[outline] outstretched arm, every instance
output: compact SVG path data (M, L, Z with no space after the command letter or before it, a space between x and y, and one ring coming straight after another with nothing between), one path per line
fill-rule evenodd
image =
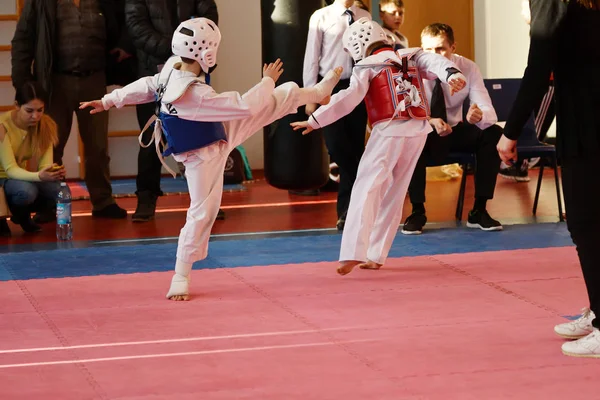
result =
M313 130L321 128L331 124L350 113L364 98L368 91L373 72L373 68L355 68L351 77L349 87L333 95L328 104L319 108L311 115L307 121L303 121L291 123L291 126L296 130L304 129L301 134L308 134Z
M105 95L102 99L85 102L80 102L80 109L91 107L90 114L94 114L108 110L113 107L121 108L126 105L148 103L154 101L157 87L156 84L158 78L158 74L154 76L141 78L122 88L113 90L112 92Z
M466 85L466 78L455 64L446 58L438 54L419 51L415 56L415 61L419 70L427 79L434 80L438 78L443 82L448 83L451 88L451 95L463 89Z

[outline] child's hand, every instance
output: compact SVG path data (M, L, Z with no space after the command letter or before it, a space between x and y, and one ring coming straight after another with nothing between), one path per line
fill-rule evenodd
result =
M466 117L467 121L471 124L475 124L480 122L481 121L483 117L483 113L481 109L476 105L478 104L472 104L469 109Z
M83 109L86 108L91 107L92 109L89 114L94 114L105 111L104 108L103 104L101 100L93 100L95 101L85 102L80 102L80 106L79 109Z
M284 71L282 68L283 64L280 59L277 59L274 63L266 64L263 67L263 76L272 78L274 82L278 82L277 81L283 72Z
M429 121L430 125L434 128L439 136L443 137L448 135L452 133L452 129L443 119L439 118L431 118Z
M463 89L466 85L466 77L461 73L456 73L452 75L448 78L448 83L451 88L451 95Z
M309 125L308 121L301 121L299 122L293 122L290 124L293 128L293 130L299 130L304 128L304 131L302 131L302 135L305 135L313 131L314 129Z

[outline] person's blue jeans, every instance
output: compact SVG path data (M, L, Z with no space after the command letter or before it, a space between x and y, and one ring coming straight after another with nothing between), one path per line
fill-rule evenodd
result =
M19 223L24 218L28 218L31 212L51 212L55 207L57 195L60 189L60 182L35 182L12 179L0 178L0 185L3 186L7 202L13 216L13 221Z

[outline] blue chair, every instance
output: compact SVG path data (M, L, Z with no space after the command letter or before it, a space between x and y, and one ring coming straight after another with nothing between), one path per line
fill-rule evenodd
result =
M524 128L517 142L517 151L518 155L526 158L540 157L540 165L536 191L533 207L533 215L536 215L545 163L547 158L551 158L551 165L554 171L559 216L559 220L563 222L562 202L558 171L556 150L555 146L540 142L538 139L534 121L533 112ZM489 94L498 117L498 121L506 121L509 115L519 90L522 79L486 79L484 82Z

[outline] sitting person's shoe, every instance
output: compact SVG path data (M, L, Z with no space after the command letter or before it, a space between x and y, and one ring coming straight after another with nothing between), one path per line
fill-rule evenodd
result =
M33 222L37 224L43 224L50 223L56 221L56 213L54 209L54 212L46 211L36 213L34 217L33 218Z
M123 219L127 217L127 211L121 208L115 203L114 203L107 206L100 210L92 210L92 216L97 218L118 219Z
M478 228L485 231L499 231L503 229L503 227L499 221L493 219L486 210L473 210L469 212L467 223L467 227L472 228Z
M19 224L25 233L34 233L39 232L43 229L40 226L33 222L33 220L28 216L27 218L21 219L15 221L13 218L13 222Z
M568 339L579 339L588 335L593 331L592 321L595 319L595 313L588 308L582 309L582 315L578 319L564 323L556 325L554 328L555 333L561 337Z
M221 209L219 209L218 214L216 219L219 220L224 220L225 218L225 212Z
M0 219L0 237L11 237L11 231L9 227L8 222L6 218L2 218L4 219Z
M408 235L418 235L422 233L423 228L427 222L427 218L425 214L421 212L414 212L408 216L404 224L401 233Z
M507 168L500 169L499 173L501 177L519 182L529 182L530 180L528 174L528 170L529 170L527 161L526 160L519 166L511 166Z

